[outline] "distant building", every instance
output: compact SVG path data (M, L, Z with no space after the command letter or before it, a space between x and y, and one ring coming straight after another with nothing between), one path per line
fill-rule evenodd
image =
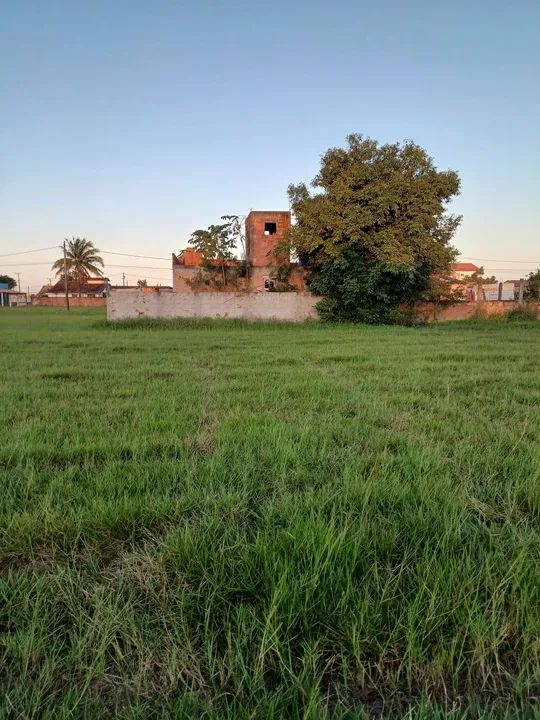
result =
M26 306L28 303L28 298L27 293L14 289L9 289L6 283L0 283L0 307L9 307Z
M274 291L285 283L292 291L305 292L304 277L305 271L296 263L291 263L289 257L280 246L285 240L291 224L291 215L289 211L251 211L246 218L245 225L246 260L231 259L224 263L230 275L234 275L229 271L237 269L235 280L220 288L220 269L217 262L213 263L215 267L215 282L209 282L208 272L203 275L203 256L191 248L187 248L178 255L173 254L173 288L176 293L215 292L221 289L235 289L255 293Z
M93 297L102 298L106 298L109 285L109 279L101 277L95 278L89 277L80 283L74 280L68 280L68 297L79 297L88 298ZM52 285L47 285L43 286L37 295L37 298L50 297L48 298L65 297L65 285L64 278Z
M450 265L451 275L454 278L458 280L462 280L477 272L481 272L481 268L477 266L472 263L454 263Z

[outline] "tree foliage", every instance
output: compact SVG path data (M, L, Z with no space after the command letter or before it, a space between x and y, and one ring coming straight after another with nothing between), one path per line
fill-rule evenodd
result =
M0 283L3 284L7 284L8 288L8 289L12 289L16 287L17 283L15 279L8 275L0 275Z
M419 299L432 305L433 311L433 319L437 320L441 309L447 307L464 300L465 296L465 289L466 285L459 283L449 274L445 275L433 274L430 279L429 287L424 291Z
M196 251L202 254L204 267L209 270L219 267L222 277L223 283L226 284L227 278L225 269L228 260L233 259L237 240L237 236L233 219L237 216L223 216L222 219L227 219L227 222L217 225L212 224L206 230L200 229L193 232L189 240L189 244L193 246Z
M220 218L225 221L225 225L228 226L228 231L234 242L234 246L240 251L242 259L246 260L245 236L244 231L243 218L237 215L225 215Z
M103 276L102 269L104 265L104 261L99 255L99 250L94 246L93 242L82 238L73 238L70 240L66 239L66 263L68 277L73 277L80 283L90 276ZM52 266L58 277L63 277L65 269L63 254Z
M460 282L467 284L467 283L479 285L488 284L492 284L498 281L494 275L486 277L484 268L480 267L478 270L468 275L463 277Z
M438 170L426 152L413 142L380 145L375 141L355 134L348 136L348 147L330 149L323 155L319 173L311 183L315 191L311 193L305 184L289 185L289 195L296 222L289 234L288 242L302 263L311 267L310 284L312 292L325 296L319 308L323 317L373 322L386 321L398 304L419 300L429 287L432 274L445 273L457 253L450 243L461 217L446 213L446 204L460 191L457 172Z
M540 268L533 272L528 275L526 289L524 295L525 299L529 301L540 301Z

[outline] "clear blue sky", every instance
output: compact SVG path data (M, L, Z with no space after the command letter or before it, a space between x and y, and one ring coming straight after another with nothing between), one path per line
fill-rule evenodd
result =
M455 242L464 256L540 261L540 0L439 2L291 0L241 2L105 0L24 0L4 3L0 15L0 254L54 245L67 236L85 236L107 250L165 256L185 245L192 230L215 221L224 213L287 208L286 185L314 177L322 151L342 143L349 132L360 132L384 142L411 138L427 149L439 167L459 170L463 193L452 209L465 217ZM50 276L49 267L24 264L55 259L55 250L40 254L0 259L6 272L21 271L21 283L36 288ZM485 267L501 267L500 278L520 276L535 265L486 262ZM142 276L170 279L169 271L125 269L131 283ZM162 262L124 259L126 264L169 265ZM123 269L107 266L107 273L117 282ZM105 256L110 264L122 264L122 257Z

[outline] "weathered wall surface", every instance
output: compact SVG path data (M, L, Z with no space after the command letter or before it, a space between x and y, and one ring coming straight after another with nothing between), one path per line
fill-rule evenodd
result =
M111 289L107 302L107 317L111 320L146 318L237 318L250 319L299 321L318 318L315 305L321 298L309 294L264 292L258 293L227 292L177 293L170 290L147 289L141 290ZM436 313L432 303L418 307L418 313L429 322L436 321L440 322L469 319L479 313L487 316L504 314L519 306L516 301L491 301L478 304L474 302L463 302L444 308L437 308ZM535 311L540 319L540 303L532 303L522 306ZM87 298L72 298L77 301L102 300Z
M102 307L106 305L108 299L101 297L70 297L69 300L70 307ZM65 297L39 297L34 300L34 304L36 305L52 307L65 307Z
M129 319L145 317L150 318L237 318L248 319L300 321L310 318L318 318L314 305L320 298L306 294L265 292L261 293L233 293L225 292L203 293L179 293L163 290L156 292L141 292L137 290L111 290L107 302L107 317L111 320Z
M469 319L477 315L482 315L486 317L505 314L518 307L519 303L516 301L485 301L480 303L474 302L463 302L457 303L448 307L435 309L433 304L425 304L419 308L419 313L429 322L437 321L441 322L457 320L464 320ZM522 306L525 309L533 310L539 318L540 316L540 303L529 303Z
M211 284L205 286L203 283L192 285L201 272L201 267L176 264L173 267L173 290L178 293L192 293L197 292L204 293L227 292L224 290L219 290ZM236 279L234 283L230 283L233 288L231 291L239 290L255 292L265 292L265 280L272 278L275 267L266 266L264 267L250 267L249 272L249 279L242 277ZM306 292L305 279L307 272L305 268L292 265L288 282L299 292ZM220 271L216 268L215 279L219 282L221 278Z
M247 216L245 225L246 245L246 256L249 263L256 267L265 267L282 263L273 254L275 247L284 241L291 224L291 213L287 211L251 211ZM265 226L268 222L276 225L274 234L265 234Z

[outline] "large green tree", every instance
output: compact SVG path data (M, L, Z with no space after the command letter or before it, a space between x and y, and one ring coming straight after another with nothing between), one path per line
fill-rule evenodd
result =
M79 295L81 286L85 279L91 276L103 276L102 269L104 265L103 259L98 255L99 251L92 242L82 238L73 238L70 240L66 239L66 259L65 263L63 254L51 267L59 278L64 276L65 265L67 268L68 277L74 277L79 287Z
M427 153L412 141L380 145L375 141L354 133L347 138L347 147L330 149L323 155L319 173L312 182L313 192L304 184L289 186L289 195L296 222L289 234L290 247L311 270L309 281L312 292L325 296L318 309L322 317L372 322L388 321L397 305L419 300L430 286L430 278L437 273L444 273L457 254L450 241L461 218L446 212L447 203L459 192L460 181L456 172L438 170Z

